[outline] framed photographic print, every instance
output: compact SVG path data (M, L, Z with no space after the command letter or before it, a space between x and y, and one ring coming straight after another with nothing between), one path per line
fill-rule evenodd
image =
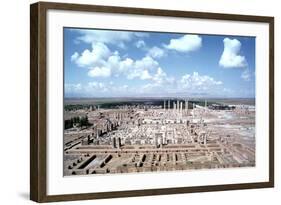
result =
M30 195L32 201L44 202L184 193L274 187L274 17L163 10L39 2L31 5L30 32L30 60L31 64L30 109L31 128L30 145Z

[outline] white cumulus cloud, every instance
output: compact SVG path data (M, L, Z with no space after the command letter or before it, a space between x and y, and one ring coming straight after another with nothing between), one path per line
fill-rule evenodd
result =
M244 70L241 75L241 78L246 81L250 81L251 77L251 74L248 68Z
M241 43L239 40L235 39L226 38L223 40L224 44L224 49L219 62L219 65L225 68L239 68L247 66L246 58L245 57L240 55Z
M136 92L135 88L134 87L130 87L127 85L126 84L118 85L113 82L104 82L92 81L94 82L89 82L85 85L82 87L84 96L93 96L106 97L121 96L125 96L129 94L135 94Z
M110 88L107 84L100 82L90 82L85 86L84 87L84 92L89 93L93 92L98 93L104 93L109 91L110 89Z
M127 78L130 79L138 78L144 80L150 79L153 76L151 76L156 70L159 65L159 63L149 56L147 56L135 61L134 60L129 69L126 73Z
M180 81L180 86L186 89L197 91L204 91L209 90L215 87L223 84L222 81L218 81L211 77L206 75L199 75L199 73L197 72L192 72L194 73L190 75L190 74L183 75Z
M168 45L164 45L164 47L171 50L175 50L179 52L189 52L199 50L202 45L202 39L200 36L196 35L192 35L188 34L189 35L185 35L177 39L171 39L169 44Z
M147 80L152 78L150 77L152 77L148 71L149 70L143 70L140 75L140 79L143 80Z
M131 84L128 86L129 81L125 82L118 82L118 83L110 81L108 82L102 82L96 81L90 82L84 85L78 84L66 84L66 95L72 96L78 93L82 94L85 96L140 96L175 96L184 95L182 96L190 95L190 96L198 94L211 95L218 95L229 94L230 91L223 87L223 83L207 75L200 75L197 71L190 74L187 73L182 76L178 78L173 77L168 75L161 67L158 67L153 75L146 70L143 71L138 77L139 79L148 80L143 84Z
M78 52L75 52L71 57L71 61L76 61L79 56Z
M147 55L152 57L155 58L160 58L164 56L165 54L164 50L156 46L155 46L150 49L148 51Z
M117 51L113 52L103 43L94 43L91 50L85 49L80 55L76 52L72 55L71 60L76 63L79 67L83 67L89 69L88 76L93 77L104 77L104 78L113 76L117 77L122 75L131 80L134 79L148 80L153 78L153 76L157 74L157 68L159 67L159 63L152 56L148 55L140 59L133 60L133 59L126 57L121 57ZM150 55L161 57L159 56L163 54L161 48L153 48L154 52Z
M136 47L139 48L145 48L146 46L146 45L145 41L141 40L138 40L135 44Z
M146 37L149 35L145 33L130 32L126 31L120 31L100 30L96 30L78 29L80 30L75 30L78 31L81 35L75 40L80 41L87 43L94 43L99 42L107 44L111 44L119 46L121 48L125 48L125 42L128 42L135 38L140 37Z
M94 68L88 71L88 76L93 77L107 77L111 76L111 72L110 68L104 67L94 67Z
M103 60L110 56L111 53L108 47L103 43L93 43L92 46L92 50L87 50L89 49L84 50L80 55L76 52L71 56L71 60L75 62L79 67L90 67L94 65L97 66L101 65L104 63Z

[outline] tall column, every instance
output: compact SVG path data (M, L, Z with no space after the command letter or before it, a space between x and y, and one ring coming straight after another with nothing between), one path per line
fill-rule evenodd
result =
M97 129L96 136L97 139L99 139L99 129Z
M170 100L168 100L168 111L170 108Z
M185 100L185 114L188 114L188 100Z
M177 112L179 112L179 100L177 100Z
M166 101L164 99L163 109L165 110L166 105Z
M182 115L183 102L180 102L180 112Z
M112 139L112 146L113 148L117 148L116 138L114 136Z
M122 146L121 142L121 138L119 136L117 139L117 148L120 148Z

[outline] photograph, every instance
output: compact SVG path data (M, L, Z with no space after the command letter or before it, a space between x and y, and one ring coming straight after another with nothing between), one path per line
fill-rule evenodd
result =
M161 195L266 188L274 188L274 17L247 14L168 9L114 6L67 3L39 2L30 5L30 191L30 199L37 202L50 202Z
M63 82L64 86L63 103L63 143L62 151L63 157L63 176L88 175L133 174L155 172L177 172L219 169L250 169L256 166L256 117L255 113L256 99L256 36L223 35L153 31L118 30L95 28L63 27Z

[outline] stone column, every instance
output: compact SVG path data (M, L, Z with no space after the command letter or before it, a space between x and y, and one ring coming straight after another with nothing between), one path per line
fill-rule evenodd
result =
M182 114L183 103L181 101L180 104L180 113Z
M170 108L170 100L168 100L168 111Z

